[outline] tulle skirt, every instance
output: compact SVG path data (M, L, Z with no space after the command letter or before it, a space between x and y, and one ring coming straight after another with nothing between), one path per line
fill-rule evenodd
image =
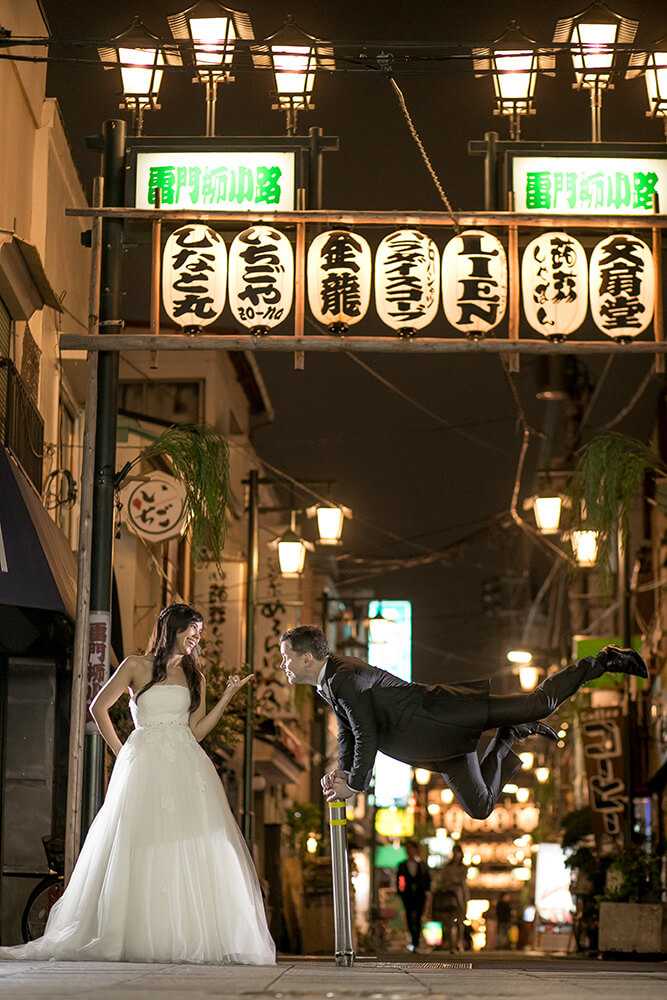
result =
M25 945L0 949L0 959L155 962L230 963L266 965L275 964L275 946L268 930L260 887L254 865L230 809L222 784L209 758L197 743L188 725L167 725L135 729L118 755L103 806L93 822L65 893L52 909L43 937Z

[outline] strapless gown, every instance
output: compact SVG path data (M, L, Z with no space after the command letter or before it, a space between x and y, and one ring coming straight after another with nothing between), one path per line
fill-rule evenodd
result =
M135 727L117 757L104 802L89 831L65 893L52 908L43 937L25 945L0 948L0 959L156 962L229 963L266 965L275 964L275 947L267 925L257 874L212 762L198 744L188 724L190 693L184 686L157 684L129 704Z

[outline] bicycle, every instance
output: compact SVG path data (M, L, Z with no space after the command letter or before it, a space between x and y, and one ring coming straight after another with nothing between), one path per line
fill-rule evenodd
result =
M41 879L29 894L21 919L21 931L23 939L26 943L43 935L46 924L51 908L64 892L64 843L61 838L45 837L43 841L44 848L51 871Z

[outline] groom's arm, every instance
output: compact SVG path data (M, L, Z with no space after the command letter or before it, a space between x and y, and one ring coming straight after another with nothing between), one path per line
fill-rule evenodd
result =
M377 726L369 693L361 687L356 674L347 674L342 676L339 672L332 681L332 689L338 705L347 718L347 725L338 714L339 726L339 769L348 772L347 784L354 792L363 792L370 786L373 768L378 749Z

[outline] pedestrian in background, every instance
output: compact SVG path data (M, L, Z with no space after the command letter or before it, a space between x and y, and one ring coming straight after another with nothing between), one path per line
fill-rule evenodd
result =
M463 860L463 851L459 844L455 844L451 857L435 880L432 909L434 920L440 922L443 928L442 948L451 951L464 951L465 947L464 921L466 916L469 893L467 882L467 867Z
M397 871L397 889L405 909L406 919L411 940L411 945L407 945L409 950L419 950L422 929L422 920L425 908L431 904L431 877L427 864L421 857L419 844L413 840L408 840L405 844L408 857L399 864Z

